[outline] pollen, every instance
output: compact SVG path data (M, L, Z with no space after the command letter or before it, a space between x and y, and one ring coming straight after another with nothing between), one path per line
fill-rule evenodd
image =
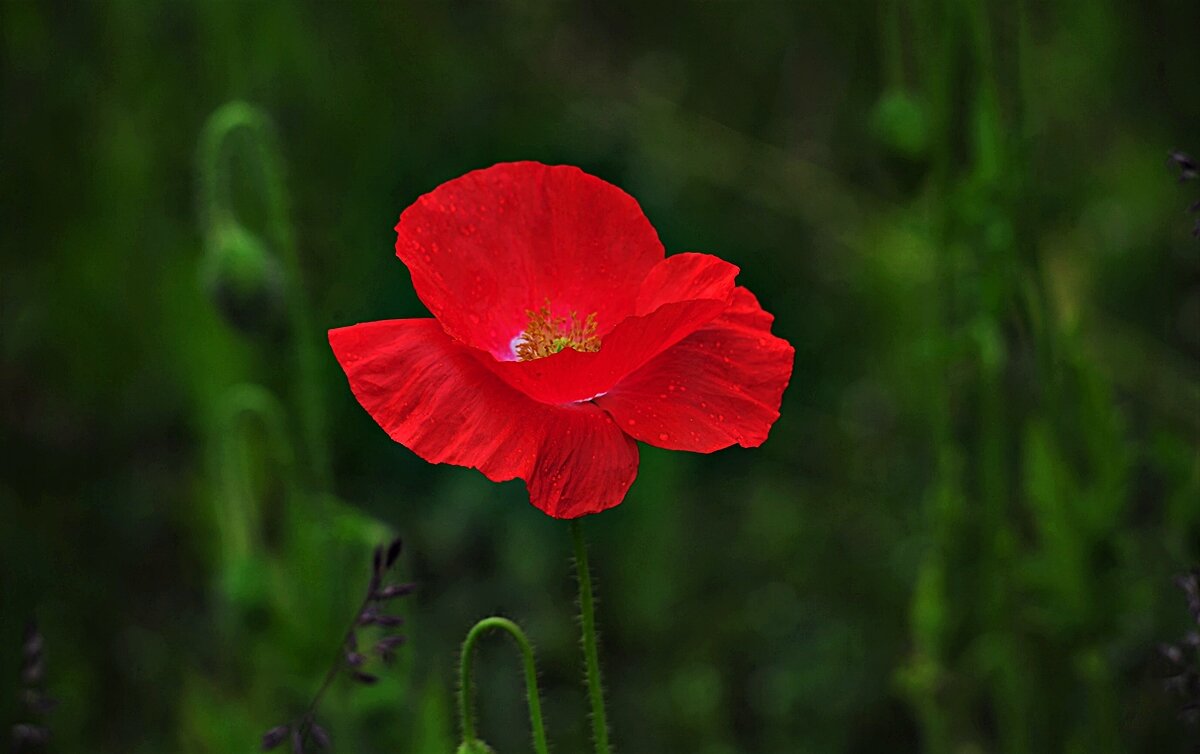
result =
M536 311L527 310L528 322L526 329L519 337L514 349L519 361L527 361L547 357L568 348L583 352L594 352L600 350L600 338L596 333L597 327L596 316L594 312L581 320L576 311L570 311L567 316L553 316L548 302Z

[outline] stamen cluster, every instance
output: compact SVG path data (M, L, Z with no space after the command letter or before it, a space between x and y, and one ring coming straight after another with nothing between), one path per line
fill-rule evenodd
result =
M518 359L524 361L542 358L560 352L568 347L580 352L594 352L600 350L600 338L596 335L597 325L595 313L590 314L581 321L574 310L566 316L553 316L548 302L536 311L527 310L529 321L515 348Z

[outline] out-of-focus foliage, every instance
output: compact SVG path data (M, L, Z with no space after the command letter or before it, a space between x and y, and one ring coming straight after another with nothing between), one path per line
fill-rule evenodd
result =
M725 3L666 8L654 3L108 3L0 4L3 264L0 268L0 723L17 722L22 628L33 613L45 638L45 689L61 703L47 716L57 752L249 752L266 729L304 710L353 612L373 544L399 532L409 545L400 568L423 587L405 607L411 640L377 686L332 689L322 713L339 752L452 752L456 645L477 618L496 612L519 620L537 646L547 726L559 752L585 751L587 731L566 527L526 505L519 483L493 486L472 470L429 466L389 440L355 404L323 342L323 330L360 321L425 315L392 248L395 218L419 194L471 169L514 158L576 164L637 196L669 251L708 250L734 262L797 350L795 377L770 440L761 449L694 456L643 448L641 473L625 505L588 521L614 739L623 752L1185 752L1193 736L1155 672L1154 647L1184 634L1189 615L1170 578L1200 558L1200 244L1189 235L1200 183L1176 183L1164 162L1169 149L1200 152L1200 4L1178 1ZM198 203L202 132L212 113L238 99L267 112L286 194L280 216L251 135L230 136L227 195L239 220L219 233ZM502 752L529 748L519 662L499 640L478 651L479 734Z

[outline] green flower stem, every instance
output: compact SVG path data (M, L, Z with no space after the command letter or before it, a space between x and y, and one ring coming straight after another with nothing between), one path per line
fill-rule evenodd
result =
M490 629L498 629L508 632L514 639L522 655L526 684L527 699L535 751L539 754L548 754L548 747L541 710L537 681L537 671L532 647L522 629L513 621L500 617L489 617L478 622L468 633L463 645L460 661L460 722L464 745L473 745L477 743L472 698L472 663L474 647L481 636Z
M579 520L574 518L570 523L571 534L573 539L575 556L580 592L580 603L582 623L582 640L585 656L589 698L591 703L594 747L597 754L610 754L605 706L598 657L594 612L594 603L591 579L588 565L586 545Z

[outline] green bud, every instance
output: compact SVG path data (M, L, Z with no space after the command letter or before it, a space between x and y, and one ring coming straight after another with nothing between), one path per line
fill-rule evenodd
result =
M265 575L267 570L260 558L240 557L227 564L222 573L221 588L228 600L245 616L262 610L269 602L271 587Z
M277 260L256 236L237 225L227 225L217 229L210 241L207 255L202 268L202 281L211 299L230 324L245 332L277 334L283 325L285 303L284 276Z
M456 749L456 754L495 754L495 750L482 741L477 739L472 741L465 741Z
M929 121L925 106L917 99L902 90L893 90L884 94L875 106L871 115L871 131L880 143L896 156L915 161L923 160L929 148Z

